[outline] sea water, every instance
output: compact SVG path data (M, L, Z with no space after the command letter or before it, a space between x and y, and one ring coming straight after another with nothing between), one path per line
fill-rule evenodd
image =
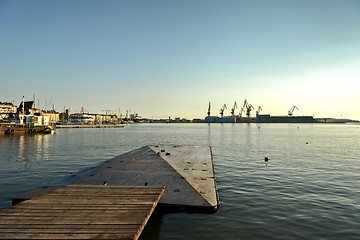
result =
M176 213L153 216L140 239L296 239L335 239L360 239L360 125L353 124L162 124L132 124L123 128L101 129L58 129L55 135L0 136L0 209L11 207L11 196L25 190L40 186L55 185L61 179L74 177L79 171L88 169L116 156L146 145L167 144L177 144L211 146L221 206L215 214L198 214ZM270 158L268 162L264 161L265 157Z

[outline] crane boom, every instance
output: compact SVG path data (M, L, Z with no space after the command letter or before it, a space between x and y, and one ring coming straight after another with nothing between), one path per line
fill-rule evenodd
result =
M250 104L248 103L246 99L245 98L244 104L242 110L245 111L246 111L246 115L249 119L251 112L251 110L255 108Z
M220 108L220 113L221 117L223 117L223 113L226 108L227 110L227 107L225 103L221 109Z
M242 116L243 111L244 113L244 107L242 107L240 112L239 115L241 118Z
M231 114L234 118L235 114L235 111L237 107L237 102L235 101L233 108L231 110Z
M288 115L291 116L292 116L295 109L300 110L294 105L293 105L288 112Z
M258 110L256 111L256 115L259 115L260 111L262 111L262 110L261 106L258 106Z

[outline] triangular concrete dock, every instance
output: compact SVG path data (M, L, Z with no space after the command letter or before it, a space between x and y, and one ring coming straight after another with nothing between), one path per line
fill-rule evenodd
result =
M77 176L66 180L67 184L100 185L131 186L160 186L165 188L164 193L159 203L159 208L164 211L182 211L193 212L212 213L216 211L219 205L219 201L215 177L211 147L201 146L169 145L156 145L154 146L145 146L113 158L88 171ZM56 186L51 186L49 187L39 187L13 197L13 204L44 194L58 187Z
M70 185L63 186L41 187L13 197L13 203L20 203L11 208L0 211L0 239L137 239L141 233L156 206L163 212L172 211L179 211L212 213L216 211L219 205L211 149L210 147L188 146L170 146L146 146L121 155L109 160L90 170L80 174L72 180Z
M137 186L161 186L165 187L165 191L159 203L159 206L177 208L190 211L213 212L217 210L219 202L216 185L211 149L210 147L192 146L162 146L146 146L124 154L107 161L96 168L92 174L74 183L79 184L84 184L99 185L103 184L114 185Z

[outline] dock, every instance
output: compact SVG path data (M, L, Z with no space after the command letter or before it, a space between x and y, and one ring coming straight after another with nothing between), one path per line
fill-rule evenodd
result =
M73 176L66 184L96 185L133 186L165 186L165 190L158 207L165 211L170 211L177 210L189 212L212 213L216 212L220 204L217 188L211 148L207 146L165 145L156 145L152 146L145 146L123 154L106 161L102 163L84 175ZM53 190L57 186L47 186L33 189L12 197L13 204L27 200Z
M164 191L163 187L128 186L76 185L69 185L64 187L55 189L47 193L18 204L8 209L0 211L0 239L5 239L9 240L14 239L120 239L129 240L138 239L143 229L155 208Z
M153 146L146 146L121 155L107 161L97 167L90 175L74 181L75 184L85 184L96 185L105 183L109 185L138 186L165 186L165 192L159 203L159 207L166 208L170 210L179 209L190 212L215 212L219 205L212 155L210 147L196 146L172 145L155 145Z
M61 129L67 129L82 128L80 129L87 128L123 128L124 126L125 125L113 124L106 124L102 125L90 124L85 124L81 125L77 124L69 124L65 125L56 125L56 128Z
M137 239L154 209L158 210L163 213L174 212L205 213L215 213L220 205L216 182L211 148L203 146L165 145L154 145L139 148L110 159L87 171L76 174L69 179L61 186L49 186L36 188L17 195L12 198L14 206L0 213L0 239ZM24 234L12 235L14 231Z

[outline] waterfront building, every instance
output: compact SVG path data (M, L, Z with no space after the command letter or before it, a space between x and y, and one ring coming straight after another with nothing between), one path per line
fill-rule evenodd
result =
M78 113L74 113L70 115L70 122L76 124L94 124L95 122L95 114Z
M0 121L2 121L6 119L9 119L12 115L16 114L17 110L17 106L12 103L8 102L0 102Z
M48 117L50 122L51 123L55 123L59 121L60 119L60 113L55 111L56 110L43 110L42 112L41 110L41 115L44 116Z

